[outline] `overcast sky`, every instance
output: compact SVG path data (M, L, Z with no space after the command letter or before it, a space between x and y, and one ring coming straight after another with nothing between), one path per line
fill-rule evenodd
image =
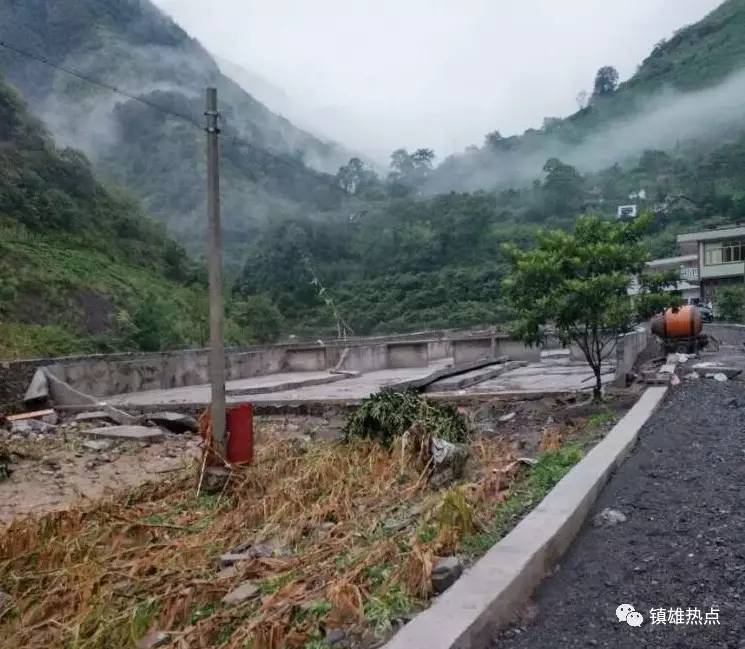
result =
M481 142L485 133L498 128L504 136L540 126L543 116L560 116L576 111L575 97L581 89L590 89L596 69L608 63L617 67L623 80L631 75L656 42L680 27L700 19L720 3L715 0L388 0L155 0L158 4L216 55L240 65L275 87L268 87L259 79L253 80L256 96L301 125L380 159L399 146L434 148L439 157Z

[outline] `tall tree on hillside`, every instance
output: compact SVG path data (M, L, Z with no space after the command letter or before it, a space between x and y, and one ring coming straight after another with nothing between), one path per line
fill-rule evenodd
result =
M527 344L540 344L544 339L546 325L551 326L564 345L576 345L581 349L595 376L594 397L600 399L602 392L602 373L604 365L614 352L618 335L628 331L634 322L634 301L627 291L632 277L644 269L645 255L640 239L652 223L652 214L646 214L631 222L620 222L585 216L578 218L573 234L560 230L540 233L536 248L524 250L514 245L505 245L504 250L512 269L504 283L505 292L516 314L513 332Z
M361 159L357 157L352 157L347 164L340 167L336 175L336 180L339 186L345 191L350 194L356 194L365 187L377 182L378 178L376 173L367 167Z
M594 85L594 96L603 96L611 94L616 90L619 79L619 72L612 66L604 66L599 69L596 75Z
M581 208L584 196L584 180L580 173L572 166L564 163L556 158L551 158L545 163L543 170L546 175L542 188L545 208L549 213L553 213L557 216L567 216L576 212Z
M406 149L398 149L392 152L389 178L392 194L401 196L405 195L421 187L430 175L432 171L435 154L433 150L428 148L420 148L410 155Z
M504 139L499 130L494 130L494 131L487 133L484 139L484 147L490 150L498 150L501 143Z

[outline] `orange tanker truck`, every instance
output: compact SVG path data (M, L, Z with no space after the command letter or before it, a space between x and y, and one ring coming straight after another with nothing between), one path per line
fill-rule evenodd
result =
M702 333L702 315L698 307L691 305L669 308L664 312L653 317L651 323L651 331L661 339L666 353L676 352L687 353L695 353L700 349L708 345L708 337Z

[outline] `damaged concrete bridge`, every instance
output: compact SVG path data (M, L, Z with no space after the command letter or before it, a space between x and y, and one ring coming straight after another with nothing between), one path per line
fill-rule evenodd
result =
M574 392L590 389L591 373L578 349L561 349L557 341L542 349L531 348L497 331L462 331L458 332L431 332L328 342L280 344L227 351L226 356L228 402L250 401L269 410L313 404L324 406L352 405L383 388L403 389L411 386L424 390L435 399L453 400L490 395L543 394ZM28 405L49 401L59 406L84 407L104 402L113 406L144 410L168 406L199 407L209 403L208 350L201 349L149 354L120 354L10 362L0 367L6 392L0 398L4 403L23 399ZM619 339L615 358L608 366L603 382L621 382L648 341L648 332L642 328Z

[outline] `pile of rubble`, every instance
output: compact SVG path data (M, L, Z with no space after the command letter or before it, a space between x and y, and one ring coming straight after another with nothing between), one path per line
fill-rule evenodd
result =
M640 378L645 383L655 385L678 385L681 381L677 373L679 369L683 371L688 370L682 377L687 380L711 379L720 382L725 382L736 378L742 373L742 369L719 361L707 361L697 362L689 365L690 360L696 358L682 353L673 353L666 356L653 359L644 364L640 369Z

